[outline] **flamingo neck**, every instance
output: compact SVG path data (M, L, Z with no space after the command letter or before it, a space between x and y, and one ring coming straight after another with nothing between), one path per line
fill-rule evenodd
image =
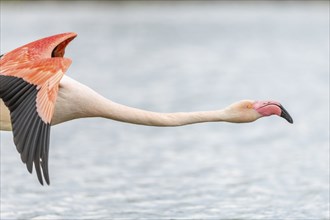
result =
M106 103L102 107L97 109L94 115L123 122L142 125L153 126L181 126L190 124L206 122L210 122L225 121L226 119L224 112L224 110L211 111L191 112L162 113L155 112L143 110L126 106L104 99L102 103Z
M56 103L54 117L53 115L52 125L78 118L95 117L101 117L128 123L151 126L179 126L205 122L230 121L234 122L228 109L212 111L190 112L164 113L160 113L138 109L119 104L105 98L86 86L70 78L65 76L61 82L58 97Z

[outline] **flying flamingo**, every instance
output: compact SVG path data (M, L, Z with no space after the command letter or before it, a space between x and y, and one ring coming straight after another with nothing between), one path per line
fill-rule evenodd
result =
M98 94L90 88L64 75L71 63L70 59L63 57L66 47L77 35L73 33L63 33L38 40L18 48L1 56L0 63L0 111L0 130L12 131L16 147L21 156L21 160L26 164L28 170L31 174L34 164L39 182L43 185L43 178L49 186L48 160L50 127L54 125L78 118L93 117L101 117L129 123L152 126L178 126L206 122L231 122L235 123L252 122L264 116L277 115L286 119L289 123L293 123L292 118L279 102L271 101L259 101L245 100L237 102L223 109L213 111L191 112L163 113L152 112L125 106L111 101Z

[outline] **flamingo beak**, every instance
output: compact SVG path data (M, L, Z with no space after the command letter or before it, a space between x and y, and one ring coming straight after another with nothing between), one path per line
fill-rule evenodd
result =
M292 118L288 112L279 102L273 101L256 101L255 103L254 101L253 108L262 116L264 116L277 115L285 119L290 123L292 124L293 123L293 119Z
M283 106L279 104L278 106L281 110L280 118L281 117L285 119L290 123L293 124L293 120L289 113L288 112Z

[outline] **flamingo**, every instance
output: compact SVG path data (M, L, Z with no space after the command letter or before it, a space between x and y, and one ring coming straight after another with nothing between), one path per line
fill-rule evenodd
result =
M208 122L230 122L237 123L252 122L262 117L276 115L285 118L289 123L293 123L291 116L279 102L273 101L263 101L243 100L230 105L220 110L193 112L160 113L143 110L122 105L105 98L90 88L64 75L71 63L71 59L64 57L66 46L76 37L77 33L62 33L29 43L1 56L0 62L1 66L0 77L0 130L13 131L13 139L17 149L20 154L22 162L26 164L27 169L31 174L34 165L39 182L43 185L43 179L49 185L48 157L51 126L75 119L90 117L100 117L135 124L151 126L180 126L197 123Z

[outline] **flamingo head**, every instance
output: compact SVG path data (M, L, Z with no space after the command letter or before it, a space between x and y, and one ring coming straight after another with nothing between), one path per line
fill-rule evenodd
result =
M66 46L68 45L70 41L74 39L78 34L70 32L68 33L63 33L40 39L36 41L29 43L14 50L5 54L1 58L1 63L12 64L13 61L19 62L21 64L23 63L46 58L60 57L64 56Z
M289 113L286 110L279 102L273 101L260 101L244 100L233 104L228 107L227 110L229 110L231 117L233 122L251 122L263 117L274 115L280 116L281 117L285 119L290 123L292 124L293 120Z

